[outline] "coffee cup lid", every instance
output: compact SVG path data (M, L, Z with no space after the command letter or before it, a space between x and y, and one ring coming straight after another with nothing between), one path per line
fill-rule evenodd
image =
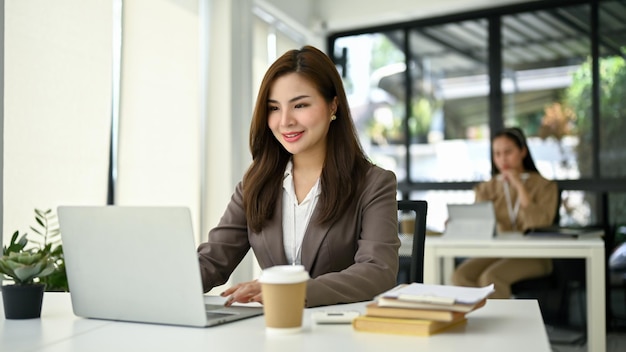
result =
M300 265L281 265L272 267L263 270L260 277L258 281L262 283L280 284L284 284L295 283L306 281L309 279L309 274L305 270L304 266Z

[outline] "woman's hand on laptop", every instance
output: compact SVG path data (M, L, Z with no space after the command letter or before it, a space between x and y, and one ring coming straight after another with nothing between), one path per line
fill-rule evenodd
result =
M229 296L224 306L231 306L234 302L241 303L248 303L255 302L262 303L261 284L255 280L247 282L240 283L228 289L221 293L221 296L224 297Z

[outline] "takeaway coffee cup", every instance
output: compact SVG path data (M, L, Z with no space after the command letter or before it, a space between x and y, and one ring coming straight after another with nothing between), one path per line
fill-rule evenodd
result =
M302 265L281 265L264 269L258 281L262 284L262 290L264 313L266 325L266 331L269 333L283 334L296 333L300 331L302 327L302 319L306 296L306 283L309 278L309 274L307 273Z

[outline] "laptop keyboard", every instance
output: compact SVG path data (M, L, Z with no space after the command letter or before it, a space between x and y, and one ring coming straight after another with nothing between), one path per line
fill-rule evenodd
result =
M238 314L237 312L233 311L229 311L225 310L225 307L221 305L216 305L206 304L205 306L207 318L211 319L234 315Z

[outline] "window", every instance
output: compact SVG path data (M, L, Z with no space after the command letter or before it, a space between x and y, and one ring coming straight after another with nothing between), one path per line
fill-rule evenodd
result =
M600 147L599 160L599 169L602 177L615 178L626 178L626 151L624 139L626 132L626 77L626 47L625 43L626 31L626 25L624 19L626 11L626 1L601 2L599 6L599 49L600 53L599 70L600 83L599 120ZM626 221L626 217L621 217L621 221Z
M581 141L579 123L568 104L567 93L576 87L570 87L576 82L575 75L590 55L590 50L589 5L517 13L502 17L502 41L503 71L502 75L503 109L504 126L517 126L523 129L529 140L529 145L537 166L544 177L551 179L579 179L582 173L586 176L590 176L590 160L581 160L578 156Z
M597 2L580 0L567 2L529 2L497 8L330 34L328 38L330 52L344 78L361 141L371 159L380 166L394 171L398 179L399 197L429 200L429 227L439 229L446 216L445 203L473 202L472 185L491 177L490 136L503 127L520 126L528 136L530 149L539 170L545 177L556 180L562 192L561 224L569 225L624 223L622 215L608 217L608 209L619 209L619 198L611 194L626 191L626 154L622 137L626 134L626 38L626 2L619 0Z
M405 137L402 124L405 119L405 100L402 85L397 85L398 75L402 76L405 70L405 60L403 51L387 35L376 34L374 35L362 35L342 38L336 42L335 52L345 52L343 59L346 63L341 73L344 78L344 83L354 122L358 131L363 147L373 162L386 168L395 171L398 179L406 179L406 170L403 161L403 148L397 146L403 143ZM401 31L395 35L402 35Z

